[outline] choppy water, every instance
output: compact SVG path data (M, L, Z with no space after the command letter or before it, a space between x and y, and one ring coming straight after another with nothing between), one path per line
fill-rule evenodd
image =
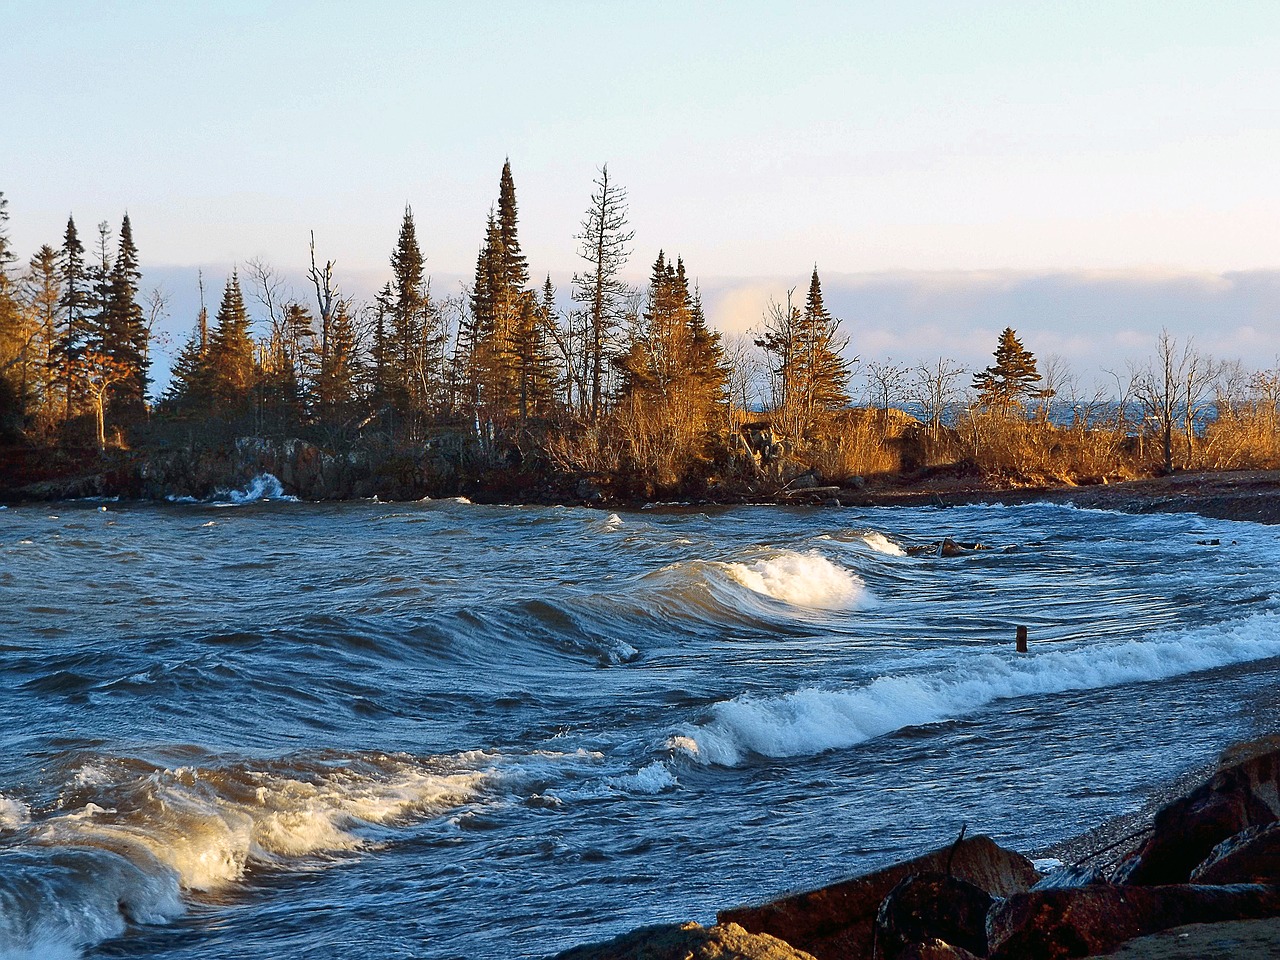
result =
M616 514L582 509L482 507L462 502L311 504L227 496L220 504L73 503L0 510L0 957L531 958L658 919L711 919L716 908L842 877L951 840L962 823L1025 851L1067 837L1138 804L1152 788L1255 730L1280 678L1276 532L1185 515L1137 517L1059 508L649 510ZM905 556L902 548L948 535L998 548L958 558ZM1015 623L1030 625L1033 651L1019 658L1012 644Z

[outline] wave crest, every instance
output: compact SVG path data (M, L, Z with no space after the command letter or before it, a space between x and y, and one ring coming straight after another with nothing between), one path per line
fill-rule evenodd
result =
M966 664L945 671L882 677L856 688L841 690L811 688L769 698L744 697L715 704L706 723L682 729L668 741L668 747L709 765L736 766L749 754L776 758L811 755L849 747L899 729L943 721L971 714L997 700L1092 689L1167 678L1280 655L1280 616L1267 612L1236 623L1196 629L1166 637L1109 644L1087 644L1068 650L1021 655L1011 653L966 655Z
M731 580L753 592L790 605L825 610L839 610L863 608L874 604L862 580L850 571L834 563L816 551L805 552L783 551L771 557L745 562L722 563L717 565Z

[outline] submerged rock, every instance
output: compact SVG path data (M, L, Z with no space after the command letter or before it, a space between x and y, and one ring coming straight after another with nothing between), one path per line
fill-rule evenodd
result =
M993 909L987 919L991 960L1061 960L1086 957L1109 951L1129 940L1185 924L1262 918L1280 915L1280 887L1259 885L1214 886L1180 885L1141 887L1098 886L1036 891L1015 895Z
M735 924L720 924L707 928L692 922L680 924L666 924L640 928L603 943L579 946L558 954L553 960L816 960L811 956L768 934L752 934Z
M876 916L885 897L907 876L928 872L947 872L996 898L1028 890L1040 878L1028 858L1000 847L988 837L978 836L879 871L813 891L789 896L758 906L742 906L718 912L720 923L735 923L752 932L767 933L814 955L819 960L857 960L873 956Z

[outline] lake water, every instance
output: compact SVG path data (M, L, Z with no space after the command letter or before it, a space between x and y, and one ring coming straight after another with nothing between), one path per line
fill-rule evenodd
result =
M1028 852L1138 806L1154 788L1264 725L1280 675L1276 530L1185 515L1131 516L1053 506L861 509L662 507L618 514L575 508L477 506L463 501L315 504L256 499L279 490L269 482L219 503L150 504L79 502L0 509L0 957L227 958L530 958L660 920L712 920L717 908L836 880L951 841L962 826ZM949 536L994 548L958 557L907 555L904 548ZM1031 652L1014 652L1015 625L1030 627Z

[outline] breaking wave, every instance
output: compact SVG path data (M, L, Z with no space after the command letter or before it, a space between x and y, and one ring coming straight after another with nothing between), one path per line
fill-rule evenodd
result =
M752 561L715 564L729 579L753 592L790 605L823 610L843 610L868 607L875 603L862 580L850 571L834 563L815 551L804 553L782 551L772 556Z
M1280 655L1280 615L1263 613L1238 622L1204 627L1165 637L1119 643L1083 645L1067 650L1021 655L980 654L966 657L965 665L942 671L882 677L853 689L807 688L777 697L743 697L713 705L706 723L685 727L669 740L668 746L709 765L736 766L749 754L775 758L811 755L852 746L893 731L971 715L996 700L1098 688L1162 679Z
M124 932L128 924L161 924L183 912L183 891L213 891L239 880L251 869L286 868L300 860L366 846L360 829L443 812L474 799L495 775L489 754L474 753L424 761L380 755L324 758L311 762L162 769L131 760L104 761L82 767L65 787L55 814L32 819L23 805L4 797L0 812L6 828L18 830L13 845L0 852L0 957L66 955Z
M237 490L218 490L213 502L240 505L265 501L276 501L297 502L298 498L286 494L278 478L267 472L254 477L244 488Z

